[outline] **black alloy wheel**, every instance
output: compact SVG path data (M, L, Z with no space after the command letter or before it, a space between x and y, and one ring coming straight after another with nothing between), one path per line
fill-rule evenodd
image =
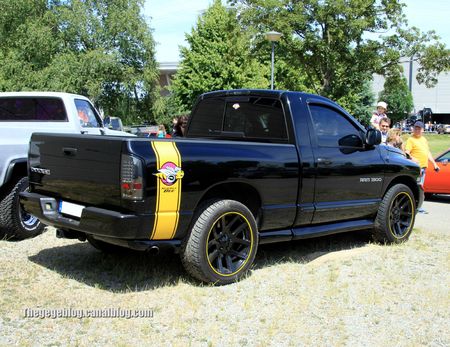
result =
M247 261L251 252L252 244L252 234L250 231L250 225L244 216L236 212L230 212L223 215L215 221L208 235L206 253L207 251L208 262L212 269L220 275L229 276L237 273Z
M401 238L409 231L413 215L414 208L412 200L410 196L403 191L396 196L392 202L390 216L390 221L389 226L392 234L399 238Z
M186 270L194 277L205 282L220 285L236 282L247 274L254 261L258 245L258 231L255 217L245 205L238 201L225 199L226 200L212 200L206 201L198 208L193 220L191 229L183 243L181 250L181 260Z
M388 189L381 202L377 214L373 231L373 237L376 241L384 243L401 243L406 241L409 237L413 229L416 212L416 202L414 195L409 187L403 184L396 184Z

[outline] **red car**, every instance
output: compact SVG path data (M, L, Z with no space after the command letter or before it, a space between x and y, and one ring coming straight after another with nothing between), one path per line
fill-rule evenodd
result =
M435 160L441 171L436 172L432 169L427 170L425 179L424 190L427 197L433 194L450 194L450 148L444 152L436 157Z

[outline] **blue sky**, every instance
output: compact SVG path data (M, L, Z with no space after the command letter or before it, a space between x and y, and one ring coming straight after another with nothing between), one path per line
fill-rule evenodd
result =
M179 51L178 47L185 44L185 33L189 33L196 23L198 15L208 7L212 2L212 0L196 0L192 1L180 0L167 0L161 1L146 0L145 3L144 13L153 31L154 38L157 43L156 50L156 57L158 62L174 62L179 60ZM410 24L419 27L422 31L435 30L441 37L443 42L450 48L450 0L405 0L403 1L407 6L404 11Z

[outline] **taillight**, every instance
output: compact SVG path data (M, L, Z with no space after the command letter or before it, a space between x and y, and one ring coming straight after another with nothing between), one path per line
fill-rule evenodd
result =
M143 166L141 160L138 159L130 155L123 154L121 158L121 194L123 199L134 200L139 200L143 199Z

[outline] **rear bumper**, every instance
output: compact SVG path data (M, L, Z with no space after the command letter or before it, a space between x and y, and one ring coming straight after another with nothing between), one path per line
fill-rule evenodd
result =
M150 215L145 215L123 214L118 212L95 207L85 207L82 211L81 218L77 218L64 215L58 212L58 201L54 198L34 193L26 192L20 193L20 201L26 211L39 218L44 223L59 228L71 230L75 230L100 237L130 240L149 240L152 230L154 216Z
M94 239L115 245L139 251L148 251L153 253L157 253L161 250L171 250L175 252L175 253L179 253L181 245L181 240L132 240L122 239L100 236L95 236L91 235ZM73 239L77 239L81 241L86 241L87 237L86 233L74 230L56 229L56 236L59 238Z

